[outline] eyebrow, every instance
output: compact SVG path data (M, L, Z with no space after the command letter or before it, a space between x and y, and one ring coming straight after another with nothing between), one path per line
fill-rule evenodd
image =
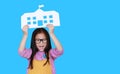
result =
M45 38L34 38L37 39L47 39Z

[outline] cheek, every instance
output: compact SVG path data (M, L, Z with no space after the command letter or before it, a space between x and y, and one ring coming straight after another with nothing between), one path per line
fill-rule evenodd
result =
M37 47L40 45L36 44L36 48Z
M44 44L45 48L47 45L48 44Z
M42 46L46 47L47 46L46 42L45 44L36 44L36 47Z

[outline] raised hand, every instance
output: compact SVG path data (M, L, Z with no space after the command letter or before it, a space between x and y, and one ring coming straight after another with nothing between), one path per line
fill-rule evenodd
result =
M62 46L57 38L54 33L54 26L52 24L48 24L47 26L49 30L50 34L51 37L57 49L58 50L62 51L63 50Z
M22 29L22 30L24 34L28 34L28 30L29 26L27 25L25 25Z
M49 30L50 33L54 33L54 26L51 24L47 24L47 26Z
M24 34L23 33L23 38L22 39L19 47L19 51L23 51L25 48L27 38L28 34L28 27L29 29L28 25L25 25L22 29L22 30Z

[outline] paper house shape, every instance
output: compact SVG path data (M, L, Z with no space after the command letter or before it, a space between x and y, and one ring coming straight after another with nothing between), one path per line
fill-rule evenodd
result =
M60 24L59 13L55 11L43 11L41 8L45 5L39 5L39 9L34 12L30 13L24 13L21 17L21 29L24 25L28 25L30 27L28 28L33 28L46 27L47 24L53 24L55 26L60 26Z

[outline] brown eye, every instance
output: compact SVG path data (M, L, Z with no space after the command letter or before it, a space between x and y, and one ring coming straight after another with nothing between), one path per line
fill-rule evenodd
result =
M36 38L35 43L39 44L37 43L40 43L40 41L41 40L37 39Z
M45 39L43 39L43 42L46 43L48 41Z

